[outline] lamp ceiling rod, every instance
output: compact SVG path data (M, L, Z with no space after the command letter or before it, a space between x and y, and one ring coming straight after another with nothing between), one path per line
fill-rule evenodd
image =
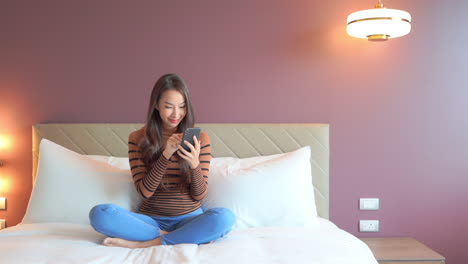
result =
M375 8L384 8L384 5L381 0L378 0L378 2L375 6Z

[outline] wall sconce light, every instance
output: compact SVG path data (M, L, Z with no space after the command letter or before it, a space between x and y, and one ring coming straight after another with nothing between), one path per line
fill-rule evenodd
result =
M6 147L8 143L7 142L6 136L5 136L1 134L0 135L0 167L4 166L3 165L3 162L1 154L3 153L3 151Z
M4 163L2 155L3 154L5 149L10 146L10 141L6 135L0 134L0 170L4 165ZM0 197L0 210L5 210L6 208L6 197ZM0 194L1 194L3 182L2 182L0 178Z
M0 197L0 210L5 210L6 208L6 197ZM1 196L1 192L4 184L1 178L0 179L0 194Z
M411 30L411 16L408 12L400 10L383 8L384 6L381 0L379 0L374 9L369 9L356 12L349 15L347 21L347 31L350 36L366 39L370 41L385 41L391 38L397 38L408 34Z

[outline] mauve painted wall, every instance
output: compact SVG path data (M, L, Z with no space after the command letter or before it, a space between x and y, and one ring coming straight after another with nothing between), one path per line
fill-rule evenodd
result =
M468 233L465 225L468 221L468 119L467 110L468 90L467 51L468 37L464 32L468 2L464 0L444 1L426 0L404 1L384 1L388 7L408 10L414 18L411 35L383 43L371 43L349 37L345 31L346 17L350 12L373 7L374 2L367 0L320 0L154 1L16 1L0 1L0 130L14 135L14 148L2 154L7 163L0 172L7 187L3 192L8 198L8 210L0 212L0 218L6 218L10 226L20 222L25 210L31 189L31 125L44 122L143 122L152 84L162 73L173 72L181 74L189 84L199 122L322 122L331 124L331 219L340 227L357 235L358 219L380 219L382 231L372 236L413 236L446 256L449 264L463 264L468 257ZM359 197L380 197L381 210L373 212L358 211Z

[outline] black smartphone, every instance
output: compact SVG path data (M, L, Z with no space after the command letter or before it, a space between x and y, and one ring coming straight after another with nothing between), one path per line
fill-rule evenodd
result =
M200 138L201 128L189 128L185 129L182 140L181 145L184 149L190 152L191 151L189 147L184 143L184 141L188 141L190 143L194 146L195 146L194 139L193 141L193 136L197 136L195 137L199 140Z

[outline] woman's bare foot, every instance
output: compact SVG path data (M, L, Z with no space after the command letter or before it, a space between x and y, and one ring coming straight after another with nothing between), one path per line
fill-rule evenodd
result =
M145 248L158 245L162 245L159 237L155 239L147 241L132 241L119 238L114 238L108 237L103 241L103 245L111 247L116 247L137 248Z

